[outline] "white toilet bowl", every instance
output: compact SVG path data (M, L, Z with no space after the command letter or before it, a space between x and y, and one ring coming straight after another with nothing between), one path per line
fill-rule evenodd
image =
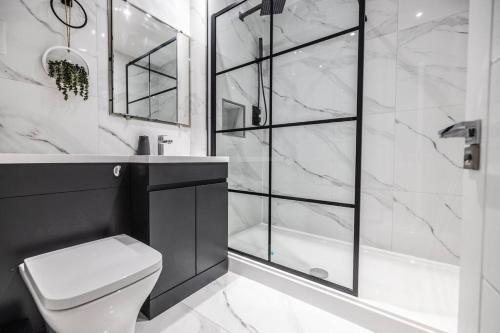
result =
M153 288L161 272L161 254L144 244L124 235L120 235L48 253L27 259L19 266L20 272L40 312L50 329L58 333L134 333L136 320L141 306Z

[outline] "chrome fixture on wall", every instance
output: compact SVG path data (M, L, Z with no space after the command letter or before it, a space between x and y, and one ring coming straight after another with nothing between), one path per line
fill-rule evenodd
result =
M466 121L457 123L439 131L440 138L452 138L461 137L465 138L464 157L464 169L475 170L479 170L480 166L480 154L481 132L481 120L477 120L473 121Z
M167 144L172 144L173 142L173 140L168 138L168 136L166 135L159 135L158 138L158 155L164 155L164 145Z

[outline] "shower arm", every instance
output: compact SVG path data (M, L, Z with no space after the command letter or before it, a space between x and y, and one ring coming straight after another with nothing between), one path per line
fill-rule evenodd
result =
M262 4L259 4L243 13L239 13L239 19L243 22L246 17L256 12L262 8Z

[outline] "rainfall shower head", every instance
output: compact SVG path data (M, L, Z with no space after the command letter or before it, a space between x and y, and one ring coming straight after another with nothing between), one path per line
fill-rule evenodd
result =
M263 15L280 14L283 12L286 0L262 0L261 9L260 15L263 16Z
M274 14L279 14L283 13L284 7L287 0L262 0L262 3L250 9L245 12L239 14L239 18L242 22L248 16L257 11L260 10L260 15L262 16Z

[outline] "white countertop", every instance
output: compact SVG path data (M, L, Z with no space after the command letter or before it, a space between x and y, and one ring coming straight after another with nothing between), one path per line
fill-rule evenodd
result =
M224 156L168 156L146 155L136 155L132 156L120 155L76 154L0 154L0 164L36 164L69 163L153 163L224 163L229 162L229 158Z

